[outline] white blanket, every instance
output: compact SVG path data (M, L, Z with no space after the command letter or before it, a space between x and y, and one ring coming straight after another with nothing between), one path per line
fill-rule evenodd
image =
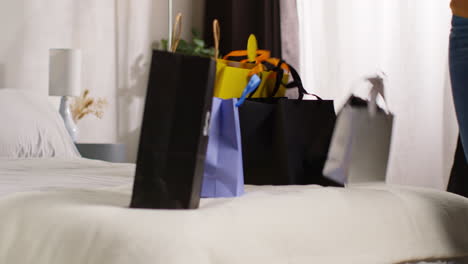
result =
M0 263L29 264L159 264L183 264L187 263L220 264L255 264L354 263L365 264L394 263L415 260L449 258L468 255L468 200L454 195L430 190L387 186L346 189L309 186L263 187L248 186L244 197L229 199L202 199L200 209L191 211L143 210L127 209L131 196L131 177L135 168L131 165L111 165L107 163L83 160L65 161L44 160L40 162L32 161L0 161L0 180L14 175L34 179L38 177L49 178L59 175L65 179L52 190L10 194L0 199ZM93 179L101 183L94 187L65 188L64 182L70 183L79 178ZM118 187L102 187L119 185L122 180L130 182ZM115 177L117 181L107 179L104 185L100 179ZM35 186L40 189L45 186Z
M58 159L54 158L46 159L14 159L0 158L0 197L10 193L21 192L40 191L61 188L86 188L109 187L133 183L134 165L126 164L109 163L100 161L85 159Z

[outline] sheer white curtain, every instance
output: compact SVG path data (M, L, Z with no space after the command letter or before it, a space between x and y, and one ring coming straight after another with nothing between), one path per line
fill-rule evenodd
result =
M299 23L301 71L305 83L309 90L328 98L336 99L337 109L341 106L350 92L363 84L359 84L359 78L382 70L388 75L387 86L388 104L396 116L393 143L389 167L389 180L393 183L422 186L441 189L445 188L453 158L457 129L450 90L448 70L448 42L451 15L449 7L449 0L352 0L297 0Z

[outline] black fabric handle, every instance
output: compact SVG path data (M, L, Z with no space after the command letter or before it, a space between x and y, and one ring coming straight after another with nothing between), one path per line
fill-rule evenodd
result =
M284 75L284 70L280 67L284 64L289 68L293 81L285 85L287 89L294 88L298 87L299 93L299 101L303 100L305 94L315 96L319 101L323 101L323 99L317 95L308 93L305 89L303 85L302 80L296 69L281 59L277 65L271 63L266 61L262 62L262 63L268 71L274 71L277 75L274 88L269 98L274 98L281 88L279 87L283 84L282 82ZM259 85L247 98L251 99L258 89Z
M276 72L277 76L275 83L274 89L272 93L269 97L270 98L271 98L275 97L279 90L284 75L284 71L281 68L282 63L286 63L282 60L279 61L281 62L277 65L276 66L266 61L263 61L262 63L268 71L272 71ZM258 86L249 96L248 98L251 99L258 89Z
M275 97L278 92L284 75L284 71L281 68L282 63L286 63L282 60L281 59L278 65L276 65L276 66L266 61L263 61L262 63L268 71L273 71L277 73L277 77L275 83L274 89L272 94L271 94L269 98L271 98ZM259 86L251 93L250 93L248 99L249 97L250 100L257 91Z
M276 80L274 89L272 95L273 93L273 98L279 92L280 86L281 86L284 75L284 70L280 68L283 64L283 63L287 65L285 61L281 59L278 64L273 70L274 71L277 73L277 78Z
M283 60L280 60L277 66L267 62L262 63L266 66L266 68L277 73L277 77L272 97L276 95L280 88L284 74L284 70L280 67L284 64L287 65L290 71L293 81L285 86L288 89L297 87L299 91L299 100L302 101L305 94L311 95L315 96L318 100L322 101L323 99L317 95L315 94L311 94L306 91L303 85L302 80L300 76L295 68L288 64Z
M303 85L302 80L296 69L290 65L287 66L289 67L292 77L293 77L293 81L285 86L288 88L288 89L297 87L299 91L299 100L303 100L303 98L305 94L315 96L318 100L322 101L323 99L317 95L315 94L311 94L306 91Z
M284 64L288 65L282 60L280 60L277 66L265 61L261 63L266 67L266 68L268 71L272 71L276 73L277 75L277 77L275 83L274 89L270 97L271 98L275 97L279 90L282 83L282 80L284 76L284 70L280 67Z

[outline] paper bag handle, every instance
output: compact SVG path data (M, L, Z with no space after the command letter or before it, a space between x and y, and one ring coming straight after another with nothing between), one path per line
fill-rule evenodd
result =
M370 77L367 78L367 81L371 83L372 87L369 93L370 100L369 103L369 112L371 116L375 116L375 115L377 111L377 98L380 94L384 102L387 109L388 111L388 104L386 100L385 93L385 89L384 80L382 76L378 74L376 76Z
M171 52L176 52L178 46L181 38L182 28L182 14L180 13L178 13L175 20L174 25L174 30L172 34L171 41L172 44L170 48Z
M213 28L214 46L214 57L215 59L219 58L219 45L221 36L221 32L219 22L217 19L214 19L213 22Z

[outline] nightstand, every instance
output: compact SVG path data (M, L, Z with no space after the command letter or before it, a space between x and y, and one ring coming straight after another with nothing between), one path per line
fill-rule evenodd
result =
M75 145L83 158L94 159L106 161L110 162L121 163L127 162L126 152L126 148L124 144L107 144L85 143L76 143Z

